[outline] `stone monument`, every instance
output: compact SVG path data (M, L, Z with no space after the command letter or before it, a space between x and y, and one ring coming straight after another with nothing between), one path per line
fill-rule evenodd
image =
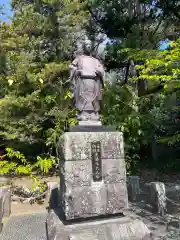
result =
M130 240L145 240L150 239L150 232L142 221L125 216L124 212L128 207L128 199L126 183L126 173L124 157L124 150L123 133L114 130L110 130L102 125L99 118L99 114L101 97L101 89L103 86L103 76L104 70L102 64L96 59L90 56L86 47L85 54L76 58L70 66L71 71L70 78L73 84L72 90L74 98L75 106L79 111L78 118L80 123L76 127L72 128L61 136L57 148L57 153L59 158L60 176L60 187L58 205L56 208L50 210L47 218L46 225L48 240Z

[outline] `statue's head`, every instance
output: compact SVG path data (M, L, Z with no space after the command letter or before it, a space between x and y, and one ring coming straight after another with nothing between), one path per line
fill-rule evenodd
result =
M83 51L85 55L91 55L92 49L92 45L90 40L86 40L83 44Z

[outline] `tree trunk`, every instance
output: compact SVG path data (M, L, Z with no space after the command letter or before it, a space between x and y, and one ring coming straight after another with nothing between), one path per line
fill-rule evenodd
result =
M133 15L133 4L132 0L129 0L128 3L128 14L130 19L132 19Z

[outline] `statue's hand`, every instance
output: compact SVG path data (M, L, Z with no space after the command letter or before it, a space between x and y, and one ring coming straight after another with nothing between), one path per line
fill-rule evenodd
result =
M96 72L97 76L101 76L102 75L100 71L98 70L96 70Z

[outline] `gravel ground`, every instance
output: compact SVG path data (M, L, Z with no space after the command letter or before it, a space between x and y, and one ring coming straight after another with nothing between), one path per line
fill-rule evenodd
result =
M142 202L130 203L129 206L129 214L131 215L135 214L136 218L137 218L141 219L152 232L153 234L153 240L180 240L180 214L176 214L172 215L166 213L164 217L162 217L157 214L153 214L151 210L147 210L147 205ZM176 222L176 223L170 226L169 229L167 227L169 224L174 222Z
M8 223L3 230L2 235L0 238L2 240L47 240L46 235L45 225L46 215L48 214L42 213L37 213L39 214L35 214L20 216L15 216L11 217Z

